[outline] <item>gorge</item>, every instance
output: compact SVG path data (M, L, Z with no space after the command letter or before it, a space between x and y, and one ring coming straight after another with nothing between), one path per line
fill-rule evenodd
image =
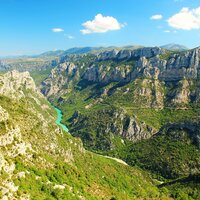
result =
M186 196L191 199L198 199L200 155L199 146L200 142L199 105L199 84L200 53L198 48L181 52L175 52L156 47L130 50L106 50L100 52L62 56L55 66L45 67L40 66L33 71L27 72L9 71L9 66L6 74L4 70L0 76L1 124L1 132L0 144L4 151L0 151L2 158L0 164L2 174L9 174L0 187L1 195L11 198L15 196L19 198L25 197L28 199L32 198L49 197L67 199L94 199L138 199L177 199ZM24 181L32 184L32 189L25 188ZM17 179L15 175L24 173L22 177ZM11 166L16 169L11 171ZM19 71L23 71L21 65ZM13 185L12 188L6 184Z

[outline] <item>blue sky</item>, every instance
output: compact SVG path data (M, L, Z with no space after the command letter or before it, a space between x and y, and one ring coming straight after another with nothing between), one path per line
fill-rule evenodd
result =
M46 51L60 49L67 49L72 47L89 46L109 46L113 45L118 46L138 44L148 46L156 46L169 43L179 43L192 48L200 45L200 0L106 0L0 0L0 56L11 55L36 54Z

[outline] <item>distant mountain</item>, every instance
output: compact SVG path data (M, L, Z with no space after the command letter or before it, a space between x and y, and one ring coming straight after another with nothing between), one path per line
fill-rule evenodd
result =
M171 44L167 44L159 47L169 50L178 51L182 51L190 49L186 47L186 46L178 44L173 43L169 43Z
M77 54L95 53L99 53L105 51L116 49L117 50L122 50L127 49L132 50L144 47L140 45L131 45L133 46L129 45L131 46L115 47L117 46L101 47L77 47L71 48L67 50L62 52L62 55Z
M48 51L38 55L35 57L54 57L61 56L64 52L64 50L58 50L54 51Z
M65 51L64 54L83 54L88 53L92 51L102 49L102 47L73 47L75 48L71 48Z
M84 54L89 53L95 51L95 52L101 50L105 48L102 47L73 47L75 48L71 48L66 50L64 50L48 51L38 55L32 57L39 58L55 58L53 59L68 55L75 54Z

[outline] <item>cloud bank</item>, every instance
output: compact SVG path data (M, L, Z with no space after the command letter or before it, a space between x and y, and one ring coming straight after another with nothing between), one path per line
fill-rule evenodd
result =
M170 26L177 29L188 30L196 29L200 29L200 7L199 7L195 9L190 9L186 7L185 7L181 9L180 12L177 13L167 20L169 25Z

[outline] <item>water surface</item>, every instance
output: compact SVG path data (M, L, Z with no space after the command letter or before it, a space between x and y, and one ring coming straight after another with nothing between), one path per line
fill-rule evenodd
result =
M57 113L57 117L56 124L60 126L64 131L68 132L69 130L66 125L65 125L61 123L63 115L61 110L53 106Z

